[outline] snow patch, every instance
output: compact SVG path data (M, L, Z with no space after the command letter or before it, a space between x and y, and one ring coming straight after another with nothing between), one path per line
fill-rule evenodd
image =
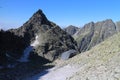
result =
M38 45L39 43L38 39L38 35L37 35L34 42L30 45L33 46L34 46L34 47Z
M28 62L29 61L28 58L30 53L33 49L33 47L31 46L29 46L24 50L23 55L20 59L19 61L22 62Z
M61 59L66 60L69 58L71 54L75 54L77 51L73 49L67 51L63 53L62 52Z

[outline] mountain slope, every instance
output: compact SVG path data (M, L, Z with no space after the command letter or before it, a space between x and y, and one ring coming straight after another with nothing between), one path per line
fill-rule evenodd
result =
M76 66L78 67L78 71L67 80L81 80L79 79L84 80L119 80L120 78L120 40L119 42L120 38L120 32L119 34L115 34L115 35L109 38L103 42L92 48L91 50L84 53L82 53L69 60L68 60L66 64L71 64L71 66Z
M107 38L115 34L116 32L117 34L117 29L115 24L114 23L111 19L107 19L107 20L95 23L93 22L91 22L87 24L78 32L73 36L77 42L79 47L80 51L83 52L90 49L97 44L103 41Z
M120 33L119 33L107 39L101 43L94 47L90 50L86 52L80 54L68 60L63 62L64 61L59 61L57 64L54 68L43 71L43 73L36 74L35 76L31 76L24 80L36 80L34 79L41 80L120 80L120 40ZM48 71L48 73L44 73L47 71Z

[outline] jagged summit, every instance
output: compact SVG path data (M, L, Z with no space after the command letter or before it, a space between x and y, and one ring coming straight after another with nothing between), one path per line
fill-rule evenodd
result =
M50 23L45 15L41 9L38 10L38 11L34 13L32 17L31 17L27 23L28 24L35 24L39 25L44 24L50 24Z
M42 14L44 12L40 9L39 8L37 12L36 10L36 14L39 13L37 14Z

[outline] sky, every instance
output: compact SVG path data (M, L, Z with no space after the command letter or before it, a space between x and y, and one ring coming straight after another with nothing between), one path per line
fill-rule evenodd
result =
M0 0L0 28L8 29L11 28L16 28L22 26L38 9L42 9L42 10L46 16L50 21L54 22L58 25L62 27L65 27L69 25L74 25L80 27L87 23L92 22L90 21L98 22L96 21L101 21L107 19L112 19L114 22L119 21L120 21L120 0Z

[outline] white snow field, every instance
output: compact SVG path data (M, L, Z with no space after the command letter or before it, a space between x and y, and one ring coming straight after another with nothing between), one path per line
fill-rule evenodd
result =
M69 65L67 65L63 67L57 67L57 66L53 68L46 70L34 76L32 76L24 80L65 80L77 72L77 67Z

